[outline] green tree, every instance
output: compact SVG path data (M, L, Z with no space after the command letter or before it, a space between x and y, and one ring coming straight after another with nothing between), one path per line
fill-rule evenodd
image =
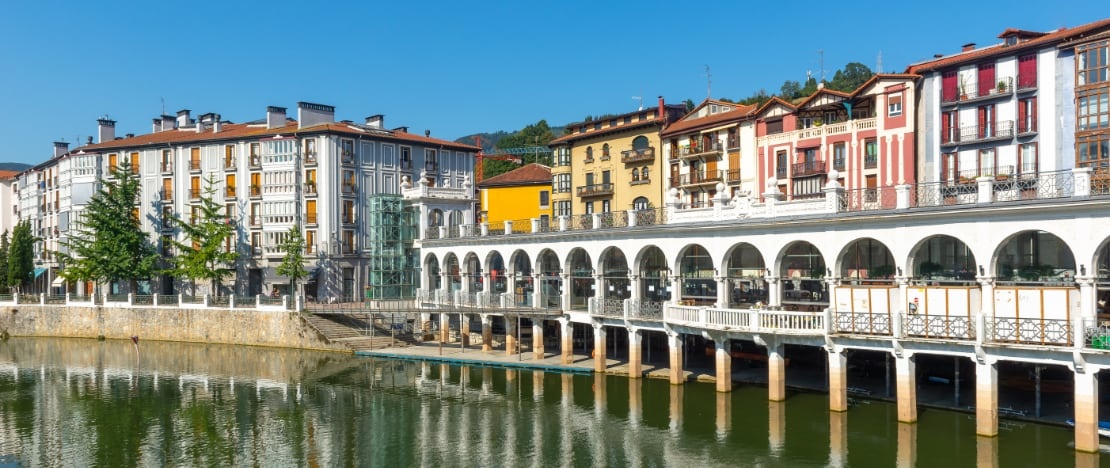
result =
M7 257L7 285L13 288L16 293L23 292L23 288L31 281L34 267L33 250L33 245L36 240L32 234L29 221L25 220L17 224L13 230L11 243Z
M549 142L555 138L551 128L545 120L541 120L534 124L531 124L516 132L501 138L496 144L496 148L503 149L534 146L546 146Z
M72 281L116 282L126 281L131 292L137 291L138 279L148 279L155 273L158 256L147 234L142 231L139 215L141 185L136 173L132 172L129 162L125 158L111 173L108 178L102 179L102 186L80 213L77 220L78 229L71 230L70 238L64 242L65 252L58 252L57 257L65 266L61 273L62 278Z
M176 214L173 215L175 225L179 226L183 234L183 240L172 239L171 243L178 253L172 260L173 266L168 272L176 277L189 279L195 295L197 281L209 281L211 294L218 294L220 281L234 273L234 265L238 258L238 254L234 248L227 248L235 233L235 228L226 215L224 206L214 200L217 181L210 177L205 179L205 187L197 203L192 204L192 211L186 219Z
M845 65L844 70L837 70L833 78L832 82L828 85L830 89L845 92L849 92L853 91L866 82L875 74L870 68L863 64L858 62L852 62Z
M299 225L294 225L290 230L280 247L284 255L281 263L276 269L277 274L283 276L288 277L290 281L290 290L291 294L297 294L297 281L306 277L308 272L304 267L304 262L305 240L301 233L301 229Z
M0 236L0 289L7 288L8 286L8 267L9 269L8 255L10 247L9 238L9 234L6 229Z
M784 99L789 101L802 95L801 92L802 88L800 83L798 81L786 80L780 88L780 96Z

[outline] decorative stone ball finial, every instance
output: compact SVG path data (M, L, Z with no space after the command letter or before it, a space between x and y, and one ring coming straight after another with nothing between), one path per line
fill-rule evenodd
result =
M404 189L411 189L412 187L411 181L409 176L408 175L404 175L401 179L401 188Z

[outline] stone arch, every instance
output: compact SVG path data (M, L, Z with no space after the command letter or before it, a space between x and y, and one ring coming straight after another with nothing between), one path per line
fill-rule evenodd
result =
M670 268L665 254L658 246L648 245L641 249L637 255L634 273L640 277L640 297L646 301L657 302L662 302L670 299L669 283Z
M586 310L589 298L594 296L595 283L593 275L594 271L593 265L589 255L586 250L581 247L577 247L568 252L565 269L569 275L570 299L570 308L574 310Z
M532 274L532 263L526 251L518 249L510 256L509 273L512 278L512 292L514 296L514 303L516 306L529 307L533 304L531 300L534 290L534 286Z
M482 264L477 255L470 251L464 258L463 271L466 278L465 282L470 293L480 292L484 290L483 269Z
M686 303L701 304L715 303L717 296L717 285L716 281L717 271L711 255L703 245L694 243L687 245L680 251L676 262L681 280L681 289L679 293L679 298Z
M543 303L540 305L545 308L561 308L562 305L561 300L563 288L562 269L557 255L552 249L543 249L538 255L535 263L535 267L540 275L540 284L543 289L542 293Z
M821 251L813 244L807 241L798 240L786 244L778 256L777 264L772 273L780 282L780 301L786 310L810 310L828 305L829 301L827 284L824 280L829 271Z
M485 265L488 272L491 284L490 294L499 294L507 292L507 286L506 265L503 257L498 250L492 250L487 255Z
M999 281L1034 282L1059 281L1070 282L1074 280L1076 269L1075 257L1070 247L1056 234L1041 230L1027 230L1013 234L1000 243L996 249L987 273L993 276Z
M915 279L919 279L931 282L954 282L974 285L977 265L974 253L968 245L960 239L953 236L942 234L935 234L920 240L913 248L907 263L910 267L905 275Z
M438 290L442 288L442 279L440 267L440 264L437 257L434 253L429 253L425 258L423 265L423 272L424 276L422 280L423 288L430 291Z
M428 213L428 227L438 227L444 225L444 213L441 209L437 208L432 208Z
M870 237L855 239L843 248L838 257L838 267L837 271L842 281L854 281L865 280L892 283L899 270L891 251L884 243Z
M463 213L461 210L456 209L449 212L448 218L448 226L458 226L464 224Z
M728 299L729 307L751 307L760 303L767 304L769 290L765 276L767 269L763 256L757 247L749 243L742 242L731 246L724 257L723 269L729 290Z
M623 251L617 247L609 247L602 252L599 262L603 281L602 285L603 289L601 296L603 297L617 299L625 299L630 297L629 264Z
M1110 238L1107 238L1099 247L1096 251L1094 260L1091 263L1092 269L1086 273L1094 277L1096 290L1095 307L1096 314L1110 314ZM1080 275L1085 275L1081 267Z
M445 256L444 263L444 270L447 276L447 289L452 292L461 290L463 277L458 258L454 253L449 253Z

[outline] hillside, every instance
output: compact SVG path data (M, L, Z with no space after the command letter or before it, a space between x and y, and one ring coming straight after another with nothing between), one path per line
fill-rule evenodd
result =
M494 152L493 150L501 139L520 133L520 130L510 132L502 130L491 132L484 132L467 135L456 139L455 142L475 145L475 137L480 137L482 149L487 153ZM555 136L561 136L564 132L564 126L549 127L551 132ZM547 142L540 141L541 145L545 145Z
M9 162L0 162L0 170L15 171L22 171L32 167L32 165L23 163Z

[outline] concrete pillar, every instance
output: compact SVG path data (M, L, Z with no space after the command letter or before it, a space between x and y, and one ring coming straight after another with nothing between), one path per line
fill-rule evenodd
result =
M767 347L768 355L768 399L771 401L785 401L785 359L783 355L783 345L775 343L768 343Z
M465 314L460 314L460 338L462 342L462 346L466 347L470 345L470 319L469 315Z
M1078 452L1075 452L1075 468L1096 468L1100 467L1100 453L1094 453Z
M671 303L676 304L680 304L681 300L682 283L680 275L676 275L671 278L670 290L671 298Z
M777 401L768 401L768 425L769 423L768 440L771 453L776 455L782 451L785 441L786 428L785 409L785 404Z
M546 303L546 299L543 295L543 277L541 273L535 272L532 276L532 283L533 287L532 298L532 308L543 308Z
M564 317L559 318L560 328L560 344L561 364L568 365L573 362L573 329L571 323L568 318Z
M975 370L976 386L976 434L980 436L993 437L998 436L998 415L997 411L998 401L997 363L987 362L989 363L978 363Z
M542 319L534 319L532 322L532 335L533 341L532 346L534 358L537 360L543 359L545 355L544 336L544 323Z
M847 379L847 360L846 353L838 350L830 350L828 353L828 382L830 411L835 412L844 412L848 410L847 391L848 386Z
M726 337L714 339L715 348L716 392L731 392L733 387L731 375L732 373L732 358L730 352L730 340Z
M727 278L722 276L715 276L715 280L717 287L716 307L721 309L728 308L729 302L729 291Z
M563 311L570 310L572 301L571 298L572 290L570 278L571 278L570 272L564 272L561 276L562 291L561 308Z
M917 431L918 425L900 423L898 426L898 439L896 455L896 466L900 468L912 468L916 466Z
M482 334L482 351L492 351L492 317L486 314L481 314Z
M669 375L669 380L672 385L679 385L685 383L685 376L683 366L683 342L681 334L674 332L668 332L669 366L670 364Z
M896 357L896 381L897 395L898 421L904 423L913 423L917 421L916 383L915 368L915 363L912 356L905 356L901 357Z
M643 293L641 283L641 276L638 274L631 274L630 272L629 276L631 291L630 298L634 301L641 301L643 298Z
M629 378L633 379L637 379L641 378L643 373L642 368L642 331L631 327L628 331L629 358L628 369Z
M765 277L768 287L768 306L772 306L774 307L781 306L781 290L779 278L773 277L769 274Z
M1095 286L1096 278L1087 276L1089 277L1077 277L1075 278L1080 290L1080 316L1084 319L1093 323L1097 316L1097 300Z
M1075 449L1080 452L1095 453L1099 451L1098 417L1099 413L1099 399L1097 373L1088 367L1081 372L1074 372L1074 394Z
M978 276L976 280L980 283L981 293L981 303L980 314L987 318L989 321L994 315L994 305L995 301L994 286L994 278L989 276Z
M848 437L847 426L847 412L833 412L829 414L829 453L830 467L842 467L847 466L847 458L848 450L847 441Z
M607 367L606 344L606 331L603 324L598 323L593 324L594 340L594 348L593 352L594 364L594 371L598 373L604 373Z
M715 424L716 430L716 436L719 441L725 441L728 435L731 430L731 424L732 416L731 407L732 395L729 393L717 393L716 398Z
M448 314L444 313L439 313L440 321L440 339L441 343L450 343L450 324L449 322L450 318Z
M431 321L431 313L419 313L417 321L416 326L419 331L420 339L422 341L427 341L429 338L430 327Z
M506 325L506 334L504 338L506 355L513 355L519 353L519 348L517 336L519 326L517 318L506 316L504 318Z

